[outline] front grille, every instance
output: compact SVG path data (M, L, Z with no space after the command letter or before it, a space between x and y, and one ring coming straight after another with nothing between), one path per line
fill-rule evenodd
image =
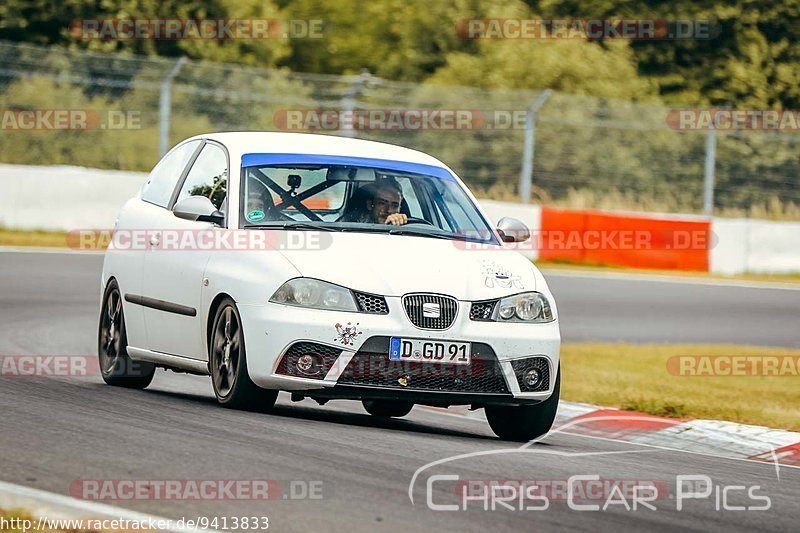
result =
M338 384L369 386L403 390L438 392L450 392L500 394L509 394L501 367L494 357L483 359L473 357L470 365L454 365L413 361L390 361L387 353L359 352L352 359L338 380Z
M441 330L446 329L451 326L454 321L457 314L458 306L458 301L453 297L431 294L411 294L403 297L403 302L406 313L411 322L417 327L422 329Z
M512 367L522 392L533 392L548 391L550 380L549 369L549 364L547 358L543 357L532 357L528 358L511 361ZM535 369L539 372L540 380L536 386L532 387L527 386L523 381L523 377L530 369Z
M389 312L388 306L384 297L366 293L354 292L359 310L359 311L372 314L388 314Z
M492 321L494 310L499 300L490 300L492 301L477 302L471 303L470 314L470 319L474 321Z
M325 345L311 342L296 342L286 352L279 363L275 373L297 377L316 379L323 379L330 369L335 363L342 351L342 350L335 347ZM310 355L314 358L315 362L310 370L303 372L297 366L298 359L304 355Z

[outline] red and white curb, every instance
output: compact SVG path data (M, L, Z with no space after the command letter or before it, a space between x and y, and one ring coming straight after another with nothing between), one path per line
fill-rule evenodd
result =
M766 427L713 420L685 420L668 418L586 404L560 401L554 428L561 428L563 433L594 437L710 455L775 463L785 466L800 467L800 433L774 429ZM470 411L465 407L452 407L446 412L476 419L486 420L483 410Z

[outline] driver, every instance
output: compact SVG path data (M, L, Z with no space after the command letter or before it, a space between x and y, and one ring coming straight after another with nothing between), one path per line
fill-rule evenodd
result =
M407 223L408 219L407 215L399 212L402 201L402 190L399 184L393 180L384 180L363 187L372 196L366 200L366 210L355 211L349 216L343 218L344 222L388 224L399 226Z

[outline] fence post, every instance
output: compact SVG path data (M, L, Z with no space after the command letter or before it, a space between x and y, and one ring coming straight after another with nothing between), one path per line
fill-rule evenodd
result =
M163 157L167 152L169 147L169 131L171 104L171 87L174 79L180 70L187 61L186 57L181 57L174 65L163 81L160 88L159 113L159 159Z
M713 216L714 202L715 170L716 144L716 131L712 124L707 134L706 140L705 155L704 202L704 212L706 216Z
M342 112L339 117L339 130L340 135L348 137L355 137L356 132L353 126L352 118L355 109L356 99L361 93L364 85L371 77L370 73L365 69L352 81L342 101Z
M526 115L526 121L522 167L520 177L519 190L520 198L523 203L530 203L535 148L535 133L537 116L540 109L551 95L552 89L546 89L540 93L527 110Z

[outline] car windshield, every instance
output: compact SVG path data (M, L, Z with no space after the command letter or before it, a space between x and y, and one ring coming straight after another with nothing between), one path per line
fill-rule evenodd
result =
M364 166L332 164L272 164L244 167L241 206L241 226L247 228L319 229L324 230L414 235L498 244L494 233L463 188L445 169L440 169L433 175Z

